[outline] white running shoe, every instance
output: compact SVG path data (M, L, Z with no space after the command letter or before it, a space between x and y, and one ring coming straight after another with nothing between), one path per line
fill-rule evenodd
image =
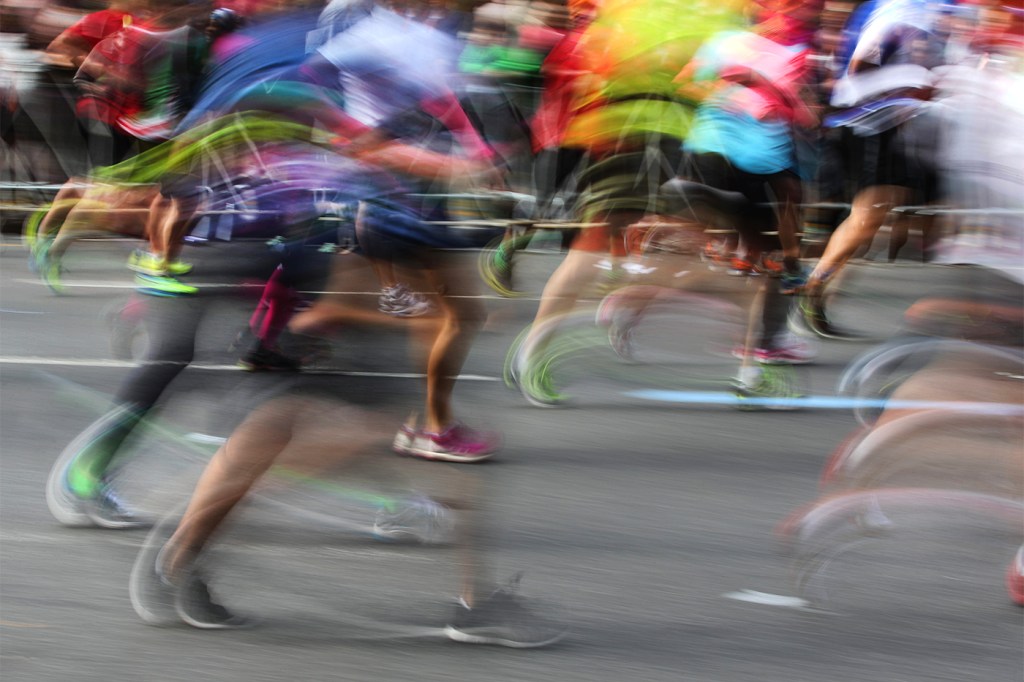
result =
M380 312L397 317L414 317L424 315L433 311L434 306L425 295L409 290L404 284L400 283L393 286L382 289L378 306Z

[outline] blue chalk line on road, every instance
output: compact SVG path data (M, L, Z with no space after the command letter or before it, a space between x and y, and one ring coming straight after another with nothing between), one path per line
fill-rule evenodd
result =
M686 404L779 407L814 409L843 409L876 408L897 409L943 409L1017 415L1024 414L1024 405L989 402L933 401L925 400L894 400L861 398L840 396L811 395L796 397L740 397L728 392L682 391L655 389L644 389L626 392L627 396L656 402Z

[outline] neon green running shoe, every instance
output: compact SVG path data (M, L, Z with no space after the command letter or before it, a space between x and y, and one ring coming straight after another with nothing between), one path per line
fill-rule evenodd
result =
M504 298L510 298L521 297L523 293L515 289L512 281L513 273L512 254L515 248L514 244L499 243L496 247L484 249L480 254L479 267L481 276L487 285L500 296Z
M760 365L760 375L753 385L738 381L734 387L734 393L740 400L738 408L744 410L775 410L779 411L800 409L794 400L803 397L797 386L795 373L789 365Z
M61 279L62 269L61 263L59 259L52 259L44 257L39 264L39 274L46 286L55 294L61 295L66 293L66 287Z
M520 390L525 398L534 406L547 408L561 406L566 402L567 396L557 391L551 374L549 361L533 363L528 363L526 367L522 369L518 378Z
M136 250L129 256L128 265L129 269L143 274L157 276L177 276L189 273L194 267L190 264L179 260L168 262L152 253Z
M168 297L197 294L199 290L197 287L185 284L172 277L151 275L140 273L135 278L136 289L141 293L156 296Z

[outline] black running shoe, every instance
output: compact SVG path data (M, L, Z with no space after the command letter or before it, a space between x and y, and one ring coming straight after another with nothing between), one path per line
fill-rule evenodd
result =
M549 645L562 639L566 633L566 627L538 615L526 606L522 597L515 592L518 581L518 576L509 587L499 589L470 608L462 604L457 605L453 619L445 629L445 634L452 640L465 643L488 644L519 648L534 648Z
M193 566L185 571L178 586L175 605L179 617L189 625L202 629L236 629L251 626L250 619L234 614L214 599L210 592L207 581L201 571L197 567Z
M829 319L825 306L824 297L821 293L814 293L806 290L800 299L799 306L804 325L812 332L821 338L835 340L858 340L857 336L839 329L834 326Z
M108 481L102 480L94 496L81 499L82 509L85 513L96 526L107 529L130 529L147 528L152 525L152 520L145 518L125 504Z
M301 367L301 362L260 344L254 349L238 360L238 366L247 371L299 371Z

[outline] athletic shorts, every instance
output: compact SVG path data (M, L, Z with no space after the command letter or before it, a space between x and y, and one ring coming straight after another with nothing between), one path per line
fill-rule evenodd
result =
M644 214L665 213L657 191L663 183L675 176L682 155L680 139L668 136L652 135L645 138L623 141L615 150L599 153L591 153L587 156L578 183L580 192L577 202L577 213L583 222L597 222L608 212L636 212ZM624 255L621 235L613 235L611 228L603 227L583 228L573 244L573 248L586 251Z
M842 156L848 171L848 187L852 194L850 199L862 190L870 187L890 185L908 188L914 192L914 203L928 203L936 198L938 181L936 170L929 159L934 153L922 147L923 141L911 141L911 133L916 123L912 120L893 128L868 136L858 136L845 129L840 143Z
M682 174L686 179L703 184L718 190L741 194L749 202L747 206L737 209L736 214L722 217L719 223L731 225L745 238L754 240L764 248L778 248L777 237L765 242L763 233L776 230L778 226L776 211L772 206L785 199L787 193L798 191L800 187L799 178L794 171L783 171L771 174L754 174L737 168L723 155L712 153L695 153L687 156L682 167ZM791 196L790 201L799 201L799 196Z
M374 200L362 202L358 212L356 233L359 249L369 257L404 262L423 262L431 252L439 250L468 249L482 248L502 232L498 229L435 224L436 221L444 222L448 220L448 213L440 206L413 206L396 201Z

